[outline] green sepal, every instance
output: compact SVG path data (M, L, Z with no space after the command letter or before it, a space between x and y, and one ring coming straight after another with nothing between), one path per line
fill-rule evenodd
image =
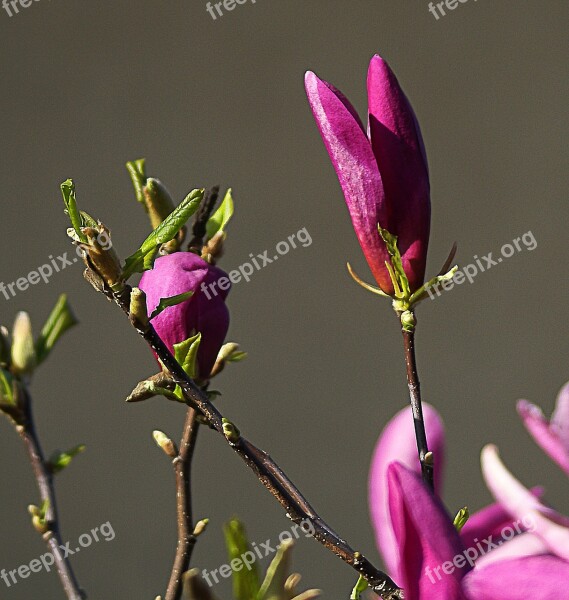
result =
M195 379L197 375L197 355L201 339L201 333L197 333L197 334L180 343L174 345L174 354L177 361L190 378Z
M35 345L37 360L38 365L46 359L56 343L63 335L68 330L77 324L78 322L72 311L66 295L62 293L44 325Z
M159 303L155 310L152 313L149 318L151 320L160 314L167 308L175 306L184 302L190 298L194 293L193 291L189 291L184 293L177 295L160 299Z
M457 513L454 519L453 523L458 533L460 533L462 529L469 519L470 515L468 507L462 507Z
M257 595L256 600L287 600L285 588L285 584L288 578L290 567L291 555L293 544L292 540L287 540L278 547L277 553L268 568L265 578Z
M74 182L70 179L66 179L60 186L66 209L65 210L69 217L73 228L77 236L82 243L86 243L88 242L87 238L81 229L82 221L80 213L77 206Z
M151 253L155 254L161 245L171 241L178 233L198 208L202 200L204 191L203 189L197 189L192 191L172 213L150 234L137 251L126 259L122 275L123 280L127 280L134 272L143 272L152 268L153 256L148 257Z
M14 396L13 382L13 378L10 372L0 368L0 408L2 405L11 406L15 406L16 402Z
M223 526L223 530L229 559L229 563L236 559L242 560L244 554L251 551L251 547L249 543L243 523L238 518L233 518ZM255 598L260 588L260 582L256 562L250 568L244 568L239 571L233 571L232 578L234 600L250 600Z
M400 253L397 243L397 237L378 225L378 229L379 233L386 245L387 250L390 257L390 263L386 261L386 266L390 274L394 288L396 297L401 299L410 297L410 288L408 279L404 270Z
M458 269L458 265L454 265L445 275L439 275L431 279L427 282L412 295L409 301L410 305L413 305L417 304L423 300L428 296L428 290L432 287L436 286L439 284L452 279Z
M64 452L56 451L52 454L48 461L48 466L53 474L58 473L65 469L77 455L85 451L86 445L80 444L71 449Z
M11 359L11 343L9 331L6 327L2 326L0 328L0 366L9 367Z
M137 201L143 204L145 203L143 188L146 183L146 179L145 158L127 162L126 167L130 176L134 189Z
M360 600L362 593L368 588L369 584L363 576L360 576L350 596L350 600Z
M214 214L208 219L206 226L206 234L209 241L217 232L224 232L227 225L231 219L234 213L234 204L231 187L227 191L222 202Z

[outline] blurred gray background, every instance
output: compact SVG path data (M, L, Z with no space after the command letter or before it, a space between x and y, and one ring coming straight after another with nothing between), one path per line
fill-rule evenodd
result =
M236 210L222 267L233 268L306 226L313 241L234 287L229 300L232 316L229 339L239 341L250 354L248 361L227 369L213 386L224 393L219 405L254 442L271 452L331 525L375 562L379 561L368 517L366 486L369 458L381 428L407 399L399 328L387 303L357 287L346 273L346 259L370 280L334 173L308 109L303 89L303 72L310 68L342 89L365 115L365 79L369 57L379 51L390 63L417 110L431 166L433 214L428 273L436 274L456 239L462 266L531 230L539 245L533 252L524 251L419 309L418 360L425 399L435 404L446 420L449 447L445 500L452 511L466 504L475 510L491 500L480 475L479 451L486 442L498 443L508 467L528 485L545 484L548 501L568 513L567 480L529 439L514 413L515 400L524 396L551 412L557 391L569 377L567 322L567 120L567 0L468 1L437 21L425 1L301 0L248 2L214 21L201 0L87 2L38 0L12 17L0 10L0 39L2 43L0 281L11 282L69 249L58 184L67 177L75 178L80 205L113 229L115 247L123 257L132 252L148 232L147 218L134 199L124 162L146 156L149 174L162 178L179 201L191 187L220 184L234 187ZM96 544L75 557L75 569L90 598L153 598L164 591L175 547L174 486L170 464L150 439L154 427L179 437L184 408L159 399L129 406L123 400L134 385L157 368L152 356L121 314L84 282L78 264L8 301L0 296L0 322L10 325L18 309L29 310L38 330L60 293L67 292L81 322L62 342L32 383L38 426L46 451L84 442L89 449L57 481L64 538L70 540L109 520L117 538ZM211 526L194 553L194 564L211 571L226 562L220 526L235 513L245 520L252 540L261 542L291 527L282 510L220 438L204 430L197 446L195 481L196 515L211 518ZM26 505L38 497L22 445L5 419L0 420L0 568L13 569L46 551L27 518ZM304 585L324 588L327 598L347 598L355 573L312 540L299 541L294 566L304 573ZM0 581L0 599L64 598L55 574L38 573L8 589ZM231 597L226 583L215 588L219 597Z

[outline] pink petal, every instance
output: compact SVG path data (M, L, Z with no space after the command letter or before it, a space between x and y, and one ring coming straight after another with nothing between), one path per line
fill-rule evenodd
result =
M537 555L550 554L547 545L536 535L532 533L523 533L506 542L502 543L499 548L493 549L477 558L475 563L477 569L499 561ZM485 538L480 539L483 550L486 544L483 541ZM491 539L495 543L496 539Z
M553 460L569 475L569 445L563 436L567 434L567 429L569 426L569 419L565 414L568 410L565 406L569 406L568 395L566 390L565 393L559 395L560 401L555 416L555 424L550 424L543 414L540 408L524 400L520 400L517 404L517 410L527 430L531 434L535 441L543 450Z
M463 588L469 600L569 600L569 563L553 556L537 556L498 562L470 572L463 580Z
M501 538L505 528L514 526L511 516L502 505L497 502L471 515L461 532L461 540L466 548L476 547L476 543L487 538L491 535L495 539ZM540 498L543 496L543 488L536 487L530 491L535 497ZM520 523L519 528L522 532L527 529Z
M382 227L397 235L405 271L414 290L421 285L424 277L430 226L430 190L428 168L424 144L418 123L410 103L401 88L396 77L387 64L380 56L376 55L371 60L368 73L369 135L383 182L388 209L387 221L381 223Z
M544 505L509 472L501 461L496 446L489 445L482 450L482 468L484 477L489 488L497 501L501 503L514 519L527 525L528 529L540 537L547 545L551 552L564 559L569 561L569 520L550 508Z
M555 410L552 417L552 427L564 445L568 458L569 456L569 382L561 390L557 398Z
M329 154L341 185L355 231L370 268L379 286L387 293L393 293L393 286L385 265L388 255L384 243L381 239L377 230L378 223L385 222L386 212L385 201L382 181L372 149L359 120L355 116L355 111L343 95L338 95L334 87L319 79L313 72L307 72L305 79L306 93L322 138Z
M464 550L455 527L440 500L431 493L421 480L419 476L402 465L394 462L388 469L389 505L395 536L398 543L400 567L398 584L405 590L405 598L412 600L428 599L439 600L462 600L461 580L469 568L466 562L458 569L452 562L455 557L461 556Z
M415 438L413 419L410 406L396 414L384 428L373 453L369 479L369 505L377 543L389 573L398 578L399 550L391 522L387 486L387 472L389 466L394 460L420 474L420 469ZM444 468L445 446L444 426L442 420L434 408L428 404L424 404L423 408L425 424L429 446L435 457L435 490L441 492Z

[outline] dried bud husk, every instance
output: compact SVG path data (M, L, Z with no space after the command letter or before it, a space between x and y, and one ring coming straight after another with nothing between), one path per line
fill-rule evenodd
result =
M140 382L126 399L127 402L138 402L146 400L156 396L161 395L173 400L180 400L174 393L176 386L175 382L171 378L165 371L161 372L146 379Z
M223 231L218 231L207 243L202 249L201 258L206 261L212 263L219 259L223 255L224 243L227 234Z
M97 228L85 227L80 230L87 236L88 243L80 243L80 246L88 257L87 266L94 270L108 287L115 292L120 291L124 285L122 278L122 271L119 259L112 246L110 232L103 224L99 223Z

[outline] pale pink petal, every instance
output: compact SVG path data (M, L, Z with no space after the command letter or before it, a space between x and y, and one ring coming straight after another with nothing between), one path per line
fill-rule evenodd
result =
M536 442L550 458L555 461L569 476L569 445L563 436L567 434L567 429L569 421L565 420L566 405L569 406L567 399L569 395L566 393L559 397L562 401L558 403L558 411L554 417L558 420L551 424L543 414L542 410L538 407L524 400L517 401L517 410L525 426Z
M482 450L482 471L488 487L497 501L501 503L514 519L518 520L526 525L528 529L537 535L545 542L552 553L569 561L569 520L543 504L508 471L501 461L496 446L489 445Z

